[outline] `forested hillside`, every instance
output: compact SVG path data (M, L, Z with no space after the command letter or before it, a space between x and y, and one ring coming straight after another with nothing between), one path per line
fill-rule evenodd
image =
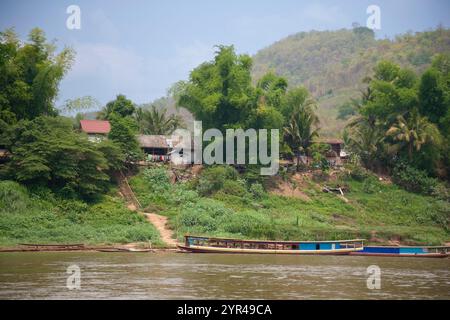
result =
M374 67L380 60L388 60L396 63L403 67L410 68L419 73L423 72L430 64L434 55L438 53L450 52L450 30L441 28L432 31L403 34L392 40L387 39L377 40L371 30L361 27L350 30L301 32L287 37L260 51L254 56L253 77L256 80L269 71L273 71L278 75L285 77L291 86L305 85L309 90L319 101L319 108L318 113L321 121L322 135L333 136L339 135L345 124L343 120L336 119L338 114L337 109L351 97L359 97L359 91L364 85L360 80L371 75Z

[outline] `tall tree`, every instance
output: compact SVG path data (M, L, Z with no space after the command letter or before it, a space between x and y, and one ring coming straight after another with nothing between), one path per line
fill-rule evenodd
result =
M181 94L180 93L178 104L185 107L194 114L195 118L202 121L204 128L215 128L224 129L231 126L242 125L243 120L248 118L254 97L254 89L251 85L251 58L246 55L236 55L232 46L219 46L213 61L209 62L205 62L191 72L189 82L186 83Z
M136 135L138 131L137 125L135 121L132 117L122 117L114 113L110 115L111 130L108 136L108 138L115 142L120 148L122 152L125 156L125 160L129 163L135 162L142 158L142 153L137 140Z
M258 98L260 102L272 107L278 108L283 105L288 86L287 80L274 74L270 72L265 75L260 79L259 79L256 87L257 91Z
M422 76L419 88L420 108L420 113L428 118L432 123L439 123L440 119L444 117L450 107L450 102L449 89L446 85L443 75L437 70L433 68L429 68Z
M444 118L450 109L450 54L440 54L433 60L432 67L425 71L421 78L419 89L419 102L420 100L419 109L420 113L425 116L432 122L439 125L442 118ZM440 124L440 128L443 129L443 128Z
M119 94L116 99L109 102L106 105L100 112L97 117L99 119L106 120L110 120L113 115L124 117L132 116L136 110L135 105L130 99L127 99L125 95Z
M315 113L316 105L314 100L310 98L308 93L304 88L300 87L292 90L288 94L286 105L284 109L285 114L290 115L284 129L284 139L296 156L297 162L297 170L299 170L300 162L300 158L302 154L307 154L313 141L318 135L319 130L318 127L319 120Z
M12 28L0 33L0 89L0 119L9 124L21 119L32 119L41 115L54 115L58 112L53 105L58 93L58 86L63 77L73 64L74 52L71 48L64 48L59 54L55 54L56 49L54 45L47 42L44 32L40 29L36 28L30 31L27 42L21 43Z

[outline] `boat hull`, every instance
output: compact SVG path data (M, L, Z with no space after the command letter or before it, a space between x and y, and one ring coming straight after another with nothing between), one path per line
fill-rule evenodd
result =
M327 250L286 250L264 249L233 248L212 247L204 246L196 246L192 245L188 246L182 245L178 245L178 248L182 250L187 252L198 253L223 253L258 254L273 254L308 255L347 255L351 252L362 250L362 248L341 249Z
M377 246L366 246L362 251L351 253L351 255L364 256L390 257L421 258L445 258L449 256L449 247L443 246Z
M395 257L416 258L446 258L450 255L449 254L443 253L435 253L415 254L399 254L381 253L377 253L357 252L351 252L350 255L357 256L366 256L387 257Z

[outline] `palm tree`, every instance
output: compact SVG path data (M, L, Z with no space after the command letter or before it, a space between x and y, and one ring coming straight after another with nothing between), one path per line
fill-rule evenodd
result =
M356 111L356 115L351 118L347 125L348 128L350 128L361 125L366 126L364 125L370 124L373 128L375 125L376 119L375 115L362 115L361 112L364 106L371 100L372 96L372 91L369 85L365 90L360 90L361 95L360 99L350 98L350 104L354 109ZM371 79L370 77L366 77L362 82L369 83Z
M357 122L347 126L348 131L346 131L346 144L349 150L358 155L366 168L374 170L378 159L379 159L385 149L384 138L384 131L383 127L375 122L371 118L360 116Z
M411 162L414 150L419 152L423 145L430 143L431 144L437 145L441 144L441 136L437 127L433 124L429 122L427 118L420 115L416 109L413 109L407 118L401 115L397 117L397 122L389 128L385 135L388 137L392 137L398 143L391 145L391 152L396 153L403 147L407 148L408 157Z
M284 129L285 140L291 149L296 154L297 166L297 171L299 171L300 157L302 153L306 154L314 138L318 136L319 129L316 126L319 121L317 116L314 112L313 108L308 106L300 106L295 109Z
M139 125L140 132L144 134L161 135L169 135L178 128L185 126L183 120L179 114L173 114L169 116L166 115L167 111L165 108L158 111L156 107L152 106L150 110L145 110L141 108L137 108L135 116L137 121Z

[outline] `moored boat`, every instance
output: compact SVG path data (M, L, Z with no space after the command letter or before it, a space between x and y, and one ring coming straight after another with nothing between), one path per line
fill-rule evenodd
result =
M444 258L449 256L450 246L365 246L362 251L355 252L351 252L350 255L366 256L393 257L415 257L438 258Z
M178 248L186 252L207 253L246 253L269 254L307 254L330 255L343 255L363 250L363 239L328 241L283 241L251 240L230 239L222 238L202 237L186 235L184 244L179 244Z

